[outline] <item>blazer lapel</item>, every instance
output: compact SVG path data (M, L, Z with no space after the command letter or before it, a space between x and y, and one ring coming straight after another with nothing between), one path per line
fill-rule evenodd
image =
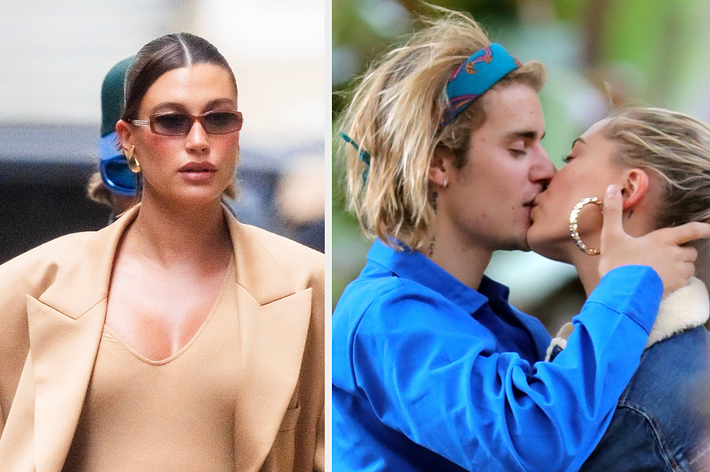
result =
M94 234L85 244L74 263L58 275L54 283L37 299L27 296L27 308L32 366L35 385L34 426L34 444L37 472L61 470L73 438L91 376L105 320L107 295L114 255L121 236L138 211L135 207L131 212L114 224Z
M34 445L37 472L61 470L74 435L91 375L103 327L106 306L105 299L89 311L75 319L28 296L28 309L30 338L35 384L35 417Z
M240 326L240 372L235 414L235 455L236 471L258 471L270 451L295 391L301 366L311 312L311 289L296 292L293 286L254 231L228 216L237 265L237 310Z

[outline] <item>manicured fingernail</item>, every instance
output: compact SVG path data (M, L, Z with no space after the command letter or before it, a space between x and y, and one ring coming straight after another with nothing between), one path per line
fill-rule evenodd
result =
M611 184L607 187L606 191L606 195L609 197L611 197L615 195L617 191L617 186L613 184Z

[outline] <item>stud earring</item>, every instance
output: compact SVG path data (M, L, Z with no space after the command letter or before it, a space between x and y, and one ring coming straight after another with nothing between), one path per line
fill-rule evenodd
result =
M575 205L570 214L569 227L571 236L578 248L587 254L592 255L599 255L601 251L601 248L588 248L582 241L578 231L578 217L583 207L589 204L595 204L603 211L603 203L596 197L587 197L582 199Z
M129 169L134 173L137 174L141 172L141 168L139 163L135 155L135 146L133 145L127 149L125 155Z
M445 188L448 186L448 180L446 179L444 179L442 187Z

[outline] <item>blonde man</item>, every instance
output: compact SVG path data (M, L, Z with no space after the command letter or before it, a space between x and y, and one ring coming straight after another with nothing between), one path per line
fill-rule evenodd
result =
M351 206L366 233L376 239L362 273L344 292L333 316L333 471L356 471L573 470L579 467L602 436L621 392L636 368L663 295L683 285L694 270L695 250L677 245L710 234L707 226L700 223L637 239L629 238L620 228L620 196L614 188L607 196L600 268L603 279L577 318L563 357L549 363L541 362L550 340L541 323L507 304L507 288L482 275L495 249L527 249L526 235L536 198L556 172L541 144L546 129L537 93L544 83L544 68L538 63L519 64L501 45L492 44L474 20L463 14L447 12L372 67L358 86L342 122Z

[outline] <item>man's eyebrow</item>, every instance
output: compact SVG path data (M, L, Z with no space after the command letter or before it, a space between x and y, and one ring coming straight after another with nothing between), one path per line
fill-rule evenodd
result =
M507 136L511 139L517 139L521 138L535 140L538 135L537 131L531 130L522 130L520 131L516 131L512 132ZM546 131L544 131L539 139L542 140L546 135Z

